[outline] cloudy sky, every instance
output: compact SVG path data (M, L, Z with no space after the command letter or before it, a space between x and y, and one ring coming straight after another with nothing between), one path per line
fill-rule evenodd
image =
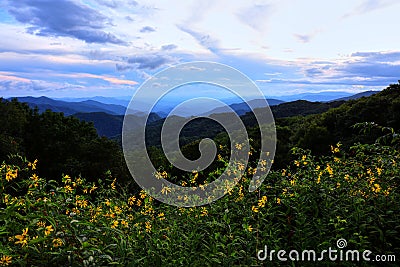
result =
M356 92L381 89L400 80L400 36L398 28L398 17L400 13L400 0L338 0L334 1L304 0L209 1L147 0L1 0L0 5L0 95L4 97L25 95L59 97L110 96L129 96L150 76L171 65L195 60L220 62L236 68L253 79L268 97L308 92L335 91Z

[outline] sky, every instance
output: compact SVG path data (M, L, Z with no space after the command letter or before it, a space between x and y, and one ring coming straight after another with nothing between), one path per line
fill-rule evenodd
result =
M22 96L75 97L107 96L118 97L133 95L143 82L160 71L175 64L194 61L211 61L226 64L237 69L254 81L266 96L278 96L312 92L335 91L354 93L370 90L380 90L400 79L400 35L398 29L398 17L400 13L400 0L341 0L331 1L309 0L253 0L224 1L130 0L1 0L0 7L0 97ZM188 94L195 94L195 90L188 88Z

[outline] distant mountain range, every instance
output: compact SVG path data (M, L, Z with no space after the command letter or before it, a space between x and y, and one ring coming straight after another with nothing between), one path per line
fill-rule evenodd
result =
M67 116L79 113L101 112L110 114L115 115L121 115L125 114L126 107L119 105L111 104L107 104L92 100L88 100L76 102L69 102L60 100L56 100L46 97L42 96L37 98L28 96L29 97L17 97L18 101L27 103L31 108L38 108L39 112L43 112L49 109L55 112L63 112Z
M307 93L291 95L286 96L274 97L274 98L282 100L286 102L289 102L299 100L305 100L313 102L328 102L345 100L356 99L360 98L364 96L369 96L373 94L380 92L378 91L368 91L356 94L352 94L347 92L336 92L324 91L326 92L312 93Z
M206 116L213 114L224 113L231 112L231 110L233 110L239 115L243 115L251 111L250 106L248 105L250 105L255 108L263 108L267 106L265 100L261 99L256 99L248 102L248 104L244 102L240 103L236 103L229 105L229 107L225 106L216 108L209 111L201 114L201 115ZM268 104L268 106L275 106L281 104L286 102L280 100L274 99L266 99Z
M354 100L364 97L368 97L375 94L379 92L380 91L366 91L364 92L363 92L353 95L347 97L343 97L335 100L337 101L341 101L344 100L342 101Z
M57 100L46 97L16 97L21 102L25 102L32 108L38 108L39 112L43 112L48 109L57 112L62 112L67 116L74 116L85 121L92 122L97 130L100 136L106 136L111 138L120 136L126 108L129 103L128 100L104 97L96 97L89 99L85 98ZM317 99L321 101L313 102L302 100L287 102L276 99L266 99L273 113L276 118L321 113L333 107L337 107L346 101L372 95L379 91L367 91L357 94L338 98L333 100L329 100L332 96L344 95L340 93L316 94L310 94L296 95L300 98ZM192 106L186 108L176 115L186 117L193 115L208 116L212 114L217 114L228 113L233 109L239 116L243 116L251 110L245 102L229 104L230 109L226 106L208 106L199 101L191 110ZM169 112L175 107L170 103L166 102L156 107L155 111L150 114L148 123L153 123L166 117ZM148 105L144 103L135 103L135 111L131 112L129 119L133 121L131 125L138 125L138 121L145 119L146 115L142 110ZM260 99L250 100L249 104L256 108L265 108L265 101Z

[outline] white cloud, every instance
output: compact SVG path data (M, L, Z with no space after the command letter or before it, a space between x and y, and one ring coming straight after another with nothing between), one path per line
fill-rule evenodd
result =
M50 17L50 22L45 22L43 14L34 13L33 20L22 17L23 10L14 10L14 16L0 19L1 34L0 55L1 79L9 82L19 82L22 89L24 79L49 82L48 86L56 84L61 89L62 79L71 84L76 84L95 90L88 84L88 79L98 85L123 90L133 82L141 82L158 70L171 64L192 60L211 60L234 66L265 86L277 86L280 82L288 86L302 86L302 90L311 90L316 86L323 83L335 86L332 82L335 76L339 83L360 86L383 84L389 81L398 69L400 59L397 54L400 37L397 33L397 18L400 11L400 2L393 0L349 0L326 1L308 0L296 1L288 0L276 1L262 0L240 1L180 1L176 0L166 1L150 0L146 1L102 0L66 1L62 3L72 3L77 10L89 12L87 18L75 18L65 15L69 26L80 25L89 18L99 18L89 23L89 30L106 34L95 35L72 32L57 28L62 20L47 11L55 9L40 5L40 9ZM6 10L15 5L33 5L31 0L22 0L17 3L8 1L1 5ZM58 77L54 75L46 78L46 73L60 73ZM121 78L119 70L124 70L125 78ZM117 40L123 41L125 46L118 45ZM36 88L46 87L45 82ZM94 75L86 76L81 73Z

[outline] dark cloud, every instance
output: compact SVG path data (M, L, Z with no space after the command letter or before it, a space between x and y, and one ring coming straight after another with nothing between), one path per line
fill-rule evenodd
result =
M130 65L124 64L118 64L117 62L116 67L117 71L125 71L129 70L134 69L134 67Z
M132 69L141 70L147 69L149 70L153 70L161 67L166 64L173 62L174 60L170 57L165 56L161 55L151 54L153 55L143 55L133 56L129 58L128 57L127 64L117 64L116 67L118 71L123 71Z
M318 76L323 74L324 73L322 69L318 68L309 68L311 69L306 69L305 72L306 72L306 76L311 77L318 77Z
M170 44L166 45L163 45L161 48L162 50L167 51L176 49L178 47L174 44Z
M376 77L394 78L398 79L400 72L400 65L396 65L384 63L372 63L360 62L358 63L352 63L337 69L343 72L350 76L363 77L367 78Z
M149 26L146 26L144 27L139 31L143 33L152 32L156 31L153 27Z
M367 79L373 77L377 77L393 79L398 79L400 72L400 64L397 62L400 61L400 52L395 52L358 52L351 54L351 60L344 64L337 67L336 70L351 76L357 77L361 77Z
M125 5L126 6L137 6L138 4L136 1L132 0L128 1L120 0L97 0L95 1L101 5L106 6L113 9L118 8Z
M95 10L85 5L69 0L24 0L12 1L8 1L9 7L9 13L15 17L19 22L32 25L28 28L28 32L38 35L47 36L67 36L76 38L84 41L88 43L105 43L124 44L124 42L111 33L107 33L103 29L111 22L107 17Z
M138 56L132 57L128 59L128 63L131 64L137 65L138 70L139 69L155 69L160 67L172 61L171 60L171 59L164 56L158 55L151 55L149 56Z
M125 19L131 22L135 21L134 20L131 16L125 16Z
M358 57L362 58L363 61L367 61L372 62L370 61L377 62L391 62L400 61L400 52L357 52L352 54L351 53L351 57Z
M340 63L332 62L314 62L310 64L310 66L304 69L305 76L312 79L314 78L322 80L326 84L331 83L335 84L352 85L379 86L383 86L395 82L399 79L400 69L400 52L357 52L350 55L349 60Z

